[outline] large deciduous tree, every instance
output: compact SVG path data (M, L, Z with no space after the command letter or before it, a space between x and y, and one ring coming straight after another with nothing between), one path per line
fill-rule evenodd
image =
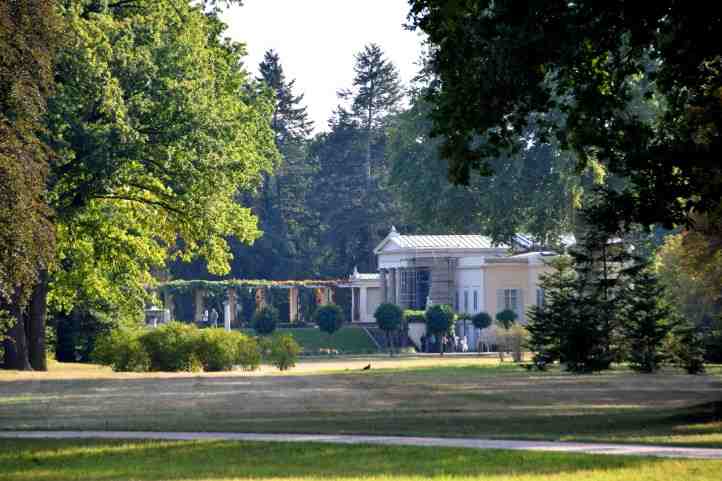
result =
M254 188L273 166L277 151L270 126L273 105L269 95L261 94L242 66L244 47L223 38L224 25L218 20L215 10L205 11L193 2L157 2L146 0L112 3L74 0L56 4L65 26L65 40L56 57L56 90L48 104L46 141L54 155L47 183L49 205L57 214L59 266L49 280L51 308L66 313L83 303L93 308L103 304L117 315L142 312L144 291L151 279L150 270L161 266L168 255L187 260L199 255L206 258L211 272L227 272L230 259L227 238L231 236L248 243L260 235L253 212L236 201L240 192ZM39 297L44 299L49 287L40 283Z
M701 7L695 3L666 0L648 4L626 0L605 2L528 0L411 0L410 23L427 33L433 49L432 66L439 78L432 93L434 132L443 137L442 153L450 162L450 176L456 182L467 183L473 170L489 171L489 160L509 149L522 149L519 139L530 122L539 121L539 114L558 110L565 116L561 122L545 122L547 131L576 152L581 166L595 160L626 181L607 190L607 201L620 222L673 225L691 223L690 212L720 218L722 194L722 165L719 161L722 144L722 59L718 43L711 40L722 36L722 10ZM655 108L638 108L647 102Z
M51 153L43 140L43 121L48 97L53 91L53 71L55 47L60 35L60 19L51 0L9 0L0 3L0 110L0 336L0 358L5 350L4 363L7 368L26 369L31 366L42 369L45 364L43 338L37 334L45 328L28 316L29 311L36 311L44 307L33 303L29 305L35 285L44 278L54 256L54 232L45 196L46 181ZM8 327L10 332L7 341L3 342Z

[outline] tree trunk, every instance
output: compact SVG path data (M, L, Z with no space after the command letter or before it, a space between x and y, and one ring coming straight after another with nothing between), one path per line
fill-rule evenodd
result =
M4 345L5 354L4 365L5 369L24 370L32 370L28 357L28 350L25 327L24 316L21 310L17 308L17 304L9 306L9 310L16 321L14 325L8 330Z
M48 288L48 272L44 270L40 272L38 283L33 291L28 308L27 326L28 334L28 355L30 364L34 370L43 371L47 371L46 338L46 333L45 329L46 325L47 300Z

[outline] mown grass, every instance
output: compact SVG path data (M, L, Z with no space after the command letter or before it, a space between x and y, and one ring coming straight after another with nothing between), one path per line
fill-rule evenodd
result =
M302 353L306 355L317 355L323 351L332 350L339 354L364 355L379 353L379 349L366 332L361 328L357 326L344 326L331 336L317 328L310 327L300 328L279 328L274 332L292 335L297 342L301 345ZM254 329L242 329L242 331L256 336Z
M722 421L713 413L712 403L722 398L722 379L719 375L689 376L672 371L654 375L641 375L622 369L585 377L552 371L537 374L510 363L501 366L492 359L437 359L339 358L329 361L301 362L296 375L229 373L171 375L167 374L128 375L103 372L100 378L48 373L18 374L14 381L0 382L0 429L90 429L113 430L277 432L419 435L618 442L722 447ZM369 362L373 367L369 372L360 369Z
M408 480L563 481L591 481L676 480L717 481L722 478L722 461L680 460L634 457L445 448L372 446L364 445L352 446L306 443L263 443L207 441L197 442L22 440L0 440L0 475L4 481L167 480L323 480L404 481Z
M278 332L287 333L292 335L302 347L305 353L316 354L323 349L332 349L337 351L342 354L363 354L376 353L378 348L369 337L361 328L352 326L347 326L342 328L331 336L315 328L278 329Z

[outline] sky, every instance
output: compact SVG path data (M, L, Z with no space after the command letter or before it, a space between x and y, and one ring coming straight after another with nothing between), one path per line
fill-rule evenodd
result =
M388 57L399 69L401 79L406 86L417 72L416 64L421 51L421 34L403 29L409 8L407 0L245 0L242 7L234 6L224 12L222 17L228 28L226 35L237 41L245 43L248 51L247 66L254 76L258 76L258 65L267 49L274 49L279 55L287 79L296 79L296 94L302 93L311 118L315 123L316 131L328 130L327 122L338 101L336 94L338 90L352 86L354 55L370 42L379 44Z

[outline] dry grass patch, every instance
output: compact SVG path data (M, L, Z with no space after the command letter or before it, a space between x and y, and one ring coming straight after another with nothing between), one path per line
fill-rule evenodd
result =
M403 358L365 358L303 361L293 375L279 375L277 371L248 374L243 372L203 374L176 373L120 374L97 368L61 369L46 373L3 374L5 381L0 381L0 429L99 429L132 430L343 433L458 436L535 439L668 443L722 447L722 424L711 416L710 403L721 399L722 379L719 375L690 376L674 373L643 375L621 370L586 376L576 376L557 372L531 373L509 363L500 367L495 359L446 357ZM373 366L371 371L360 371L369 362Z

